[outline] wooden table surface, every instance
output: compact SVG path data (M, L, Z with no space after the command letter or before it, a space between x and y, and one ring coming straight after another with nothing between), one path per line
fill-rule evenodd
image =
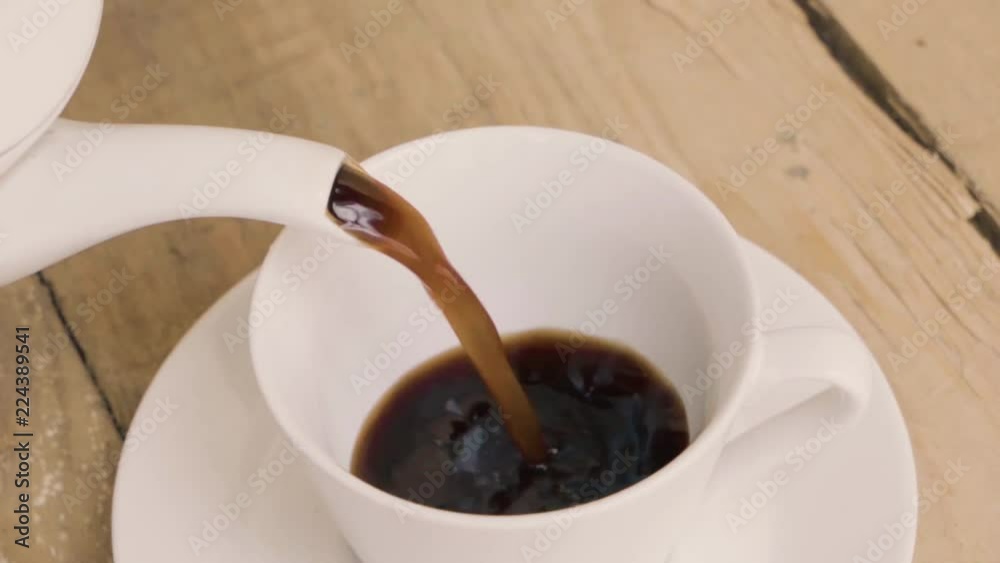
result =
M922 487L941 481L952 462L971 468L921 515L916 561L931 563L993 563L1000 559L1000 505L995 484L1000 475L1000 278L985 275L1000 257L1000 43L995 32L1000 6L995 0L694 0L451 2L444 0L107 0L97 49L66 116L93 121L205 124L265 130L275 108L295 114L290 133L336 145L359 157L438 130L496 124L535 124L600 134L609 118L626 124L620 142L656 157L696 183L743 233L792 265L829 297L861 332L888 376L910 428ZM31 550L16 548L8 525L14 467L9 417L0 422L1 562L110 562L110 503L116 457L142 394L170 349L212 303L260 262L278 226L235 220L198 220L152 227L105 243L0 290L0 330L5 335L19 325L31 326L37 346L52 345L33 382L34 420L47 431L34 445L35 503ZM134 108L122 112L121 98L141 83L151 67L164 76ZM457 110L482 80L496 81L497 89L472 110ZM0 347L0 375L5 401L12 384L13 346ZM115 275L133 277L108 305L92 306ZM747 164L756 147L776 147L759 166ZM80 479L89 480L93 493L68 503ZM367 42L356 37L366 25L379 33ZM396 10L384 26L370 12ZM949 318L939 329L928 328L935 318Z

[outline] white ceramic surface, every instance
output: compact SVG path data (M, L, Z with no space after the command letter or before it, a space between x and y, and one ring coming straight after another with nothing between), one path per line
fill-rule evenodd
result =
M163 365L135 414L117 475L113 513L114 556L117 563L175 563L179 561L204 561L208 563L357 563L309 482L305 459L292 453L256 388L245 341L225 342L222 335L238 336L251 304L252 275L227 294L193 327ZM871 542L914 507L917 490L912 451L902 418L885 377L875 377L869 410L855 428L839 434L797 470L798 462L763 465L753 458L733 459L731 467L746 467L719 475L718 486L691 518L694 525L670 563L767 563L782 562L841 563L864 554ZM835 326L851 330L841 314L802 278L752 243L744 243L756 281L758 297L764 302L781 291L792 291L799 298L770 328L807 325ZM785 471L791 478L747 523L733 532L725 514L738 511L776 471ZM906 529L879 563L910 563L916 530ZM207 527L220 532L195 555L191 538L213 537ZM243 495L251 502L233 519L226 512ZM810 441L800 438L774 446L790 452ZM175 405L166 417L158 406Z
M7 1L0 3L0 37L5 44L0 47L0 67L2 71L0 95L0 175L13 160L14 153L20 154L61 112L82 76L96 41L104 0L38 0L34 1Z
M194 126L146 125L101 125L60 119L34 144L33 149L0 178L0 224L7 237L0 247L0 285L16 280L83 249L133 229L167 221L204 217L244 217L328 232L349 239L326 218L325 207L333 181L345 157L342 151L322 144L274 133ZM276 112L270 123L271 130L279 131L288 125L288 117Z
M500 517L457 514L398 499L354 477L348 470L354 444L366 417L386 391L412 367L459 343L446 323L431 316L422 324L419 316L431 304L420 283L407 270L378 253L299 230L286 230L272 247L258 277L250 323L251 356L261 390L278 423L313 464L316 488L359 557L380 563L400 563L414 556L442 563L506 563L526 555L555 522L567 529L544 553L549 563L623 559L632 563L660 563L684 535L725 447L751 450L757 459L776 459L785 452L769 448L774 439L798 429L817 429L824 417L848 425L867 402L874 365L861 341L846 331L806 326L760 335L750 323L758 313L758 300L738 236L718 209L695 187L660 163L627 147L573 132L529 127L491 127L457 131L393 148L366 161L366 168L393 186L428 218L448 255L490 311L501 332L509 334L536 328L576 331L623 343L640 352L681 388L694 441L664 469L620 493L561 512ZM794 402L764 410L757 394L771 397L779 380L781 392L803 385L834 387L793 408ZM794 303L771 295L762 306L764 320L785 313ZM766 419L764 426L733 438Z
M121 115L138 95L145 96L152 79L161 80L159 65L151 64L140 82L112 102L109 109L117 118L87 124L58 118L82 78L97 38L104 0L34 0L0 2L0 35L7 43L0 51L0 218L8 243L0 247L0 286L19 279L85 248L131 230L161 222L203 216L240 217L338 233L325 218L325 205L332 182L345 158L343 151L317 143L280 135L293 117L276 107L267 132L215 128L120 124Z

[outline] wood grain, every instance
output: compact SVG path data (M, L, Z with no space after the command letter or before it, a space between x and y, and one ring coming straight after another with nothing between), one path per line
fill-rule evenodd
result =
M110 510L115 471L122 443L100 394L70 341L69 335L52 305L48 291L35 275L4 288L0 305L0 331L0 397L2 401L0 425L0 496L3 503L3 541L0 545L0 561L16 563L47 563L110 562ZM15 373L15 330L17 326L30 327L28 342L31 371L28 393L29 407L29 427L14 425ZM14 545L13 514L15 497L26 491L29 495L29 549ZM25 445L12 433L25 431L33 433L27 444L30 455L26 488L14 486L19 460L13 449Z
M344 47L386 2L248 0L220 17L209 2L108 0L98 49L67 115L79 119L195 123L265 129L275 108L296 114L291 133L335 144L359 157L438 129L495 124L535 124L600 134L609 119L625 124L620 141L655 157L695 182L718 204L741 233L777 254L815 283L858 328L886 370L911 429L921 482L932 484L958 459L973 469L922 517L916 561L986 562L1000 550L1000 507L984 495L1000 467L999 383L994 377L1000 354L1000 275L986 280L981 267L998 257L971 221L984 206L967 188L967 180L909 135L849 75L816 34L796 0L653 0L631 3L586 2L558 19L558 4L408 1L371 42L346 56ZM45 270L66 319L79 325L76 335L117 425L125 428L158 365L193 321L234 282L259 263L277 228L241 221L199 220L165 225L123 236ZM974 121L972 107L937 102L929 86L914 101L936 128L961 132L952 153L980 187L996 185L976 166L996 131ZM148 64L171 73L123 118L113 110L115 101L141 81ZM994 78L950 74L946 59L922 58L920 72L952 77L970 91ZM135 277L101 312L87 310L88 301L105 289L115 273ZM45 311L45 296L21 295L9 287L0 293L0 303L24 301ZM496 91L467 110L460 109L483 80L497 82ZM902 96L920 88L912 76L896 86ZM891 46L862 42L876 61ZM955 30L924 36L930 50ZM708 25L712 39L706 48L696 42ZM80 534L73 541L93 543L93 534ZM916 16L905 30L925 29ZM936 317L949 319L934 330L927 329ZM986 54L968 67L990 64Z
M878 0L863 2L837 2L825 0L799 0L819 15L818 25L844 46L851 44L843 53L846 58L856 49L873 64L865 78L890 85L890 90L878 89L873 94L884 99L922 142L946 155L992 217L992 237L1000 237L995 223L1000 214L1000 170L995 161L1000 148L1000 47L996 37L995 23L1000 20L1000 4L986 0L964 0L958 3L927 0Z

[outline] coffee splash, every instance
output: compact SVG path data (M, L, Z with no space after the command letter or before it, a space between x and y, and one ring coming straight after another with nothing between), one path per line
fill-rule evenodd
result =
M423 363L398 381L366 419L352 457L352 473L379 489L418 504L456 512L489 515L530 514L562 509L600 499L628 488L664 467L688 446L690 438L684 402L674 386L648 362L632 350L590 337L581 344L575 333L560 331L535 331L505 338L505 351L541 421L550 453L544 465L527 463L502 428L503 418L471 362L459 348Z

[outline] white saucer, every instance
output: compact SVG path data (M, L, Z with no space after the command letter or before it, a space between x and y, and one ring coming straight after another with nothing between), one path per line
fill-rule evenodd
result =
M133 420L119 467L113 502L113 548L116 563L174 563L197 560L214 563L356 563L356 559L308 486L305 458L293 456L258 392L245 343L230 353L221 335L233 333L248 311L254 275L250 275L216 303L187 334L165 362L145 396ZM883 534L916 506L917 483L911 445L899 409L884 375L876 378L869 412L858 426L825 444L807 463L784 466L791 479L746 523L733 532L726 513L738 514L744 500L761 503L757 481L767 480L779 467L727 471L724 485L707 499L693 534L671 559L671 563L800 563L844 563L866 554L874 541L888 548L879 563L911 563L916 529L904 527L898 540ZM792 288L801 298L773 327L810 324L849 326L831 304L795 272L753 244L747 243L762 300L770 300L779 289ZM195 555L190 538L212 538L210 528L225 528ZM233 513L238 500L245 505L234 519L225 515ZM165 404L177 405L165 415Z

